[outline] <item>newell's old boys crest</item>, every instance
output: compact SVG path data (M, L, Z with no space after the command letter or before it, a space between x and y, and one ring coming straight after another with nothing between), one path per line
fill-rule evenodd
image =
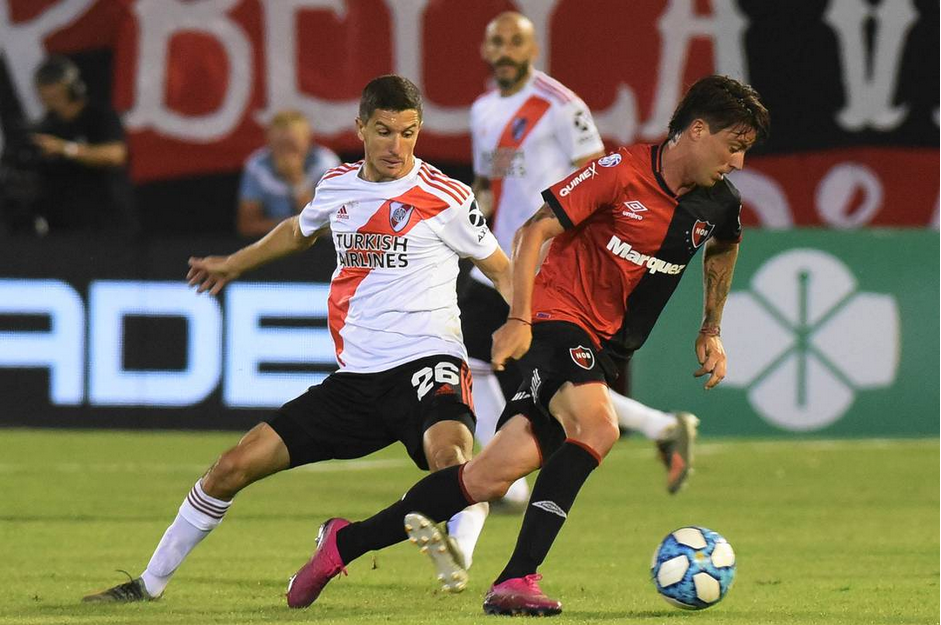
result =
M570 348L570 355L575 363L582 368L588 370L592 369L595 363L593 352L589 349L582 346L579 346L575 348Z
M390 224L393 231L398 232L402 231L408 223L415 207L393 201L390 205Z
M707 221L697 220L694 225L690 233L691 241L692 245L696 248L700 247L711 235L715 225Z

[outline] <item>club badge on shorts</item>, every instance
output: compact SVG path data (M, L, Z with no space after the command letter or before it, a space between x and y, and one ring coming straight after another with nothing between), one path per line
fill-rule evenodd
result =
M589 370L593 368L595 363L593 352L589 349L582 346L578 346L569 350L572 360L580 367L586 370Z

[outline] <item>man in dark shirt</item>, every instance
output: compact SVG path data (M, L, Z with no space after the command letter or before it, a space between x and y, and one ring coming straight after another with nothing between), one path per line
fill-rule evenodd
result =
M125 169L128 153L123 130L115 112L90 103L77 66L65 57L50 57L37 68L34 77L35 86L46 111L31 138L42 154L38 167L42 182L35 212L46 221L51 232L74 230L132 230L134 222L131 215L129 185Z
M608 389L617 369L611 365L641 347L696 251L703 248L704 319L695 340L699 376L707 376L706 389L716 386L726 374L726 355L718 332L738 250L740 198L725 175L744 166L745 152L769 131L769 115L753 88L723 76L707 76L692 86L676 109L663 145L626 147L591 162L543 192L546 203L518 230L513 256L513 299L507 321L493 336L492 365L499 371L509 359L519 359L525 379L498 422L498 433L471 462L434 473L415 485L402 499L371 518L356 523L335 519L326 522L314 556L292 579L305 587L304 606L316 600L324 586L353 560L367 552L409 538L428 551L446 548L434 524L473 503L501 497L515 480L540 468L513 554L483 601L487 614L551 615L561 613L562 604L541 592L538 572L584 483L617 441L619 433ZM551 247L537 275L541 247L551 238Z

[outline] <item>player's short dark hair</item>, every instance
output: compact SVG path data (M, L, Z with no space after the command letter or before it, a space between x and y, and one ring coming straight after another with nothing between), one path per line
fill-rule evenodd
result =
M369 82L363 90L359 107L359 118L364 124L368 121L376 109L398 112L408 110L416 110L420 121L422 117L422 96L416 85L405 77L395 74L390 74L375 78Z
M677 107L669 124L669 138L674 138L684 130L696 119L703 119L709 126L710 132L714 133L727 128L750 128L756 132L756 142L766 139L770 131L770 116L759 95L751 86L723 75L712 75L701 79L691 86Z

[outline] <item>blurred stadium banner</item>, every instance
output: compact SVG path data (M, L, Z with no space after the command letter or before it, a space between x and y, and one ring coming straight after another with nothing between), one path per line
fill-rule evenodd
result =
M693 274L685 277L644 348L637 352L631 366L633 395L640 400L663 409L690 409L701 415L704 434L761 436L799 434L830 436L937 436L939 432L939 366L938 359L939 243L937 234L929 231L871 230L848 233L816 230L799 230L787 233L747 231L741 248L732 291L725 308L721 334L729 357L728 375L720 386L706 393L691 373L696 367L693 345L701 317L702 287Z
M306 390L336 368L333 344L325 321L328 283L335 266L335 253L330 243L321 243L301 256L289 258L254 272L249 279L229 286L219 298L196 294L184 281L188 256L228 252L245 242L233 239L189 239L155 240L132 245L112 239L80 236L46 239L41 246L30 240L12 239L0 247L0 392L6 399L0 425L90 427L248 428L273 409Z
M35 119L41 108L31 85L32 71L48 51L70 54L123 114L130 136L132 176L138 184L192 179L197 176L238 172L246 155L263 143L263 125L278 110L295 107L310 116L321 140L348 156L361 150L352 128L361 88L373 76L394 71L412 78L426 94L425 124L418 154L435 162L469 164L468 108L487 86L488 69L478 56L484 27L497 12L515 7L532 17L543 50L537 64L584 97L608 145L662 140L669 117L685 86L706 73L723 73L751 82L763 96L773 114L773 141L749 158L749 169L738 177L746 205L745 223L779 229L812 224L848 229L868 225L938 226L938 2L931 0L848 0L772 2L737 0L652 0L643 2L560 0L229 0L0 0L0 43L12 93L28 116Z
M210 428L245 428L335 369L333 346L326 325L327 284L336 260L330 244L318 244L305 254L277 262L229 286L217 299L196 293L182 280L188 256L230 250L239 242L225 239L157 240L131 247L119 242L78 237L46 240L42 246L14 240L0 249L0 388L4 401L0 425ZM693 264L648 342L631 365L632 390L635 397L664 409L688 409L701 415L705 434L750 435L900 436L938 434L939 238L931 231L874 230L851 232L796 230L788 232L747 231L723 323L723 339L731 360L727 379L716 389L705 393L692 373L696 367L693 345L700 319L702 296L699 262Z

